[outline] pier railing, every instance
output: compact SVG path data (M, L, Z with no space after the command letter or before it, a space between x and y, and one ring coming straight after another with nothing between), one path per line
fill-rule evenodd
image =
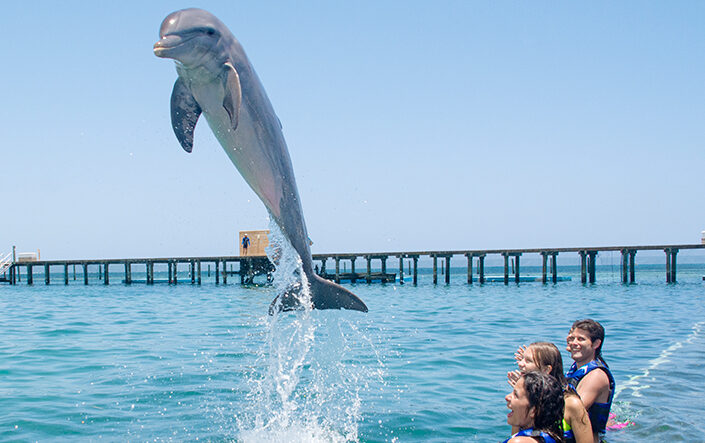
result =
M418 280L418 261L420 257L430 257L433 262L433 283L438 284L438 259L442 260L445 269L450 270L452 258L458 256L467 258L467 284L475 282L482 284L491 281L516 282L527 281L527 277L520 277L520 258L525 254L539 254L542 259L542 274L539 280L544 284L564 280L559 278L557 258L559 254L576 253L580 256L581 283L596 283L596 258L600 252L620 251L621 255L621 275L623 283L635 283L635 257L638 251L648 251L663 250L666 256L666 283L676 283L677 253L681 250L705 249L705 244L678 244L671 245L612 246L590 247L503 249L475 250L413 251L314 254L313 259L316 264L316 272L323 277L337 281L394 282L405 283L404 260L409 264L409 271L406 275L414 285ZM214 264L215 284L226 284L228 275L239 274L241 284L251 283L256 275L270 274L274 267L265 256L213 256L209 257L179 257L82 260L58 260L9 263L9 278L3 280L14 284L21 281L21 270L25 267L27 284L33 284L33 267L44 267L45 284L49 284L51 275L50 268L55 265L63 267L64 284L69 284L69 266L73 266L74 281L76 266L82 267L84 284L88 284L89 266L98 268L98 276L105 284L109 284L111 265L124 269L124 284L143 282L150 285L159 282L177 283L179 276L178 268L187 264L189 268L189 276L192 284L201 284L202 263L207 263L210 275L210 264ZM486 256L495 254L504 258L504 278L486 278L484 270ZM166 264L168 276L166 280L155 280L154 264ZM132 280L132 265L144 265L145 280ZM395 272L387 272L387 261L390 257L398 259L399 266ZM367 261L366 269L356 273L355 262L359 258ZM350 261L351 272L341 272L340 263ZM381 272L372 272L372 261L379 261ZM335 271L329 272L326 267L328 260L335 261ZM450 284L450 272L444 272L445 283ZM240 265L236 272L231 266L236 262ZM510 279L510 260L513 275Z

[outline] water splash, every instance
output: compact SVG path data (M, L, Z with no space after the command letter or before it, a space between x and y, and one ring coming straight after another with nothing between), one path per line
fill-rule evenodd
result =
M301 259L276 225L270 222L269 246L266 252L276 267L272 286L274 294L294 292L303 308L297 311L279 312L261 317L258 324L266 335L265 345L258 352L258 358L248 378L247 409L236 414L238 440L249 442L287 441L292 442L342 442L358 440L358 424L361 414L361 393L370 386L366 382L369 374L381 376L380 368L372 369L364 363L349 360L352 345L366 341L360 339L361 332L353 323L345 320L341 312L313 311L308 282L302 268Z

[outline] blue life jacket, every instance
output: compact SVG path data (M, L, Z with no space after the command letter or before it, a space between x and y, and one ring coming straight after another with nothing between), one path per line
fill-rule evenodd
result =
M533 428L528 428L518 432L503 442L503 443L507 443L511 438L518 436L540 437L543 438L544 443L556 443L556 440L549 434L543 431L534 430Z
M595 402L587 411L590 419L593 432L601 433L605 432L611 406L615 391L615 382L610 370L601 360L594 360L578 368L574 362L566 374L567 382L576 388L581 380L591 371L597 369L603 370L607 374L609 381L609 386L610 390L608 402L604 403L599 403Z

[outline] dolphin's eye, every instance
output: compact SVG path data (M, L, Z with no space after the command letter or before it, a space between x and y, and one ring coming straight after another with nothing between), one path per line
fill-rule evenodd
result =
M210 28L206 30L206 34L210 36L216 35L214 34L216 33L214 29L213 29Z

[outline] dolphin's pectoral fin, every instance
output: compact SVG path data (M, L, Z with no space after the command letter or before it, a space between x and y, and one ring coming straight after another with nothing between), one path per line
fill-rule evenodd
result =
M171 114L172 126L176 136L184 150L190 153L193 147L194 130L199 117L202 112L201 108L188 87L182 79L178 78L174 85L171 98Z
M232 63L227 62L224 64L225 70L224 82L225 96L223 102L223 106L229 115L232 129L234 130L238 127L240 109L242 98L242 94L239 76Z

